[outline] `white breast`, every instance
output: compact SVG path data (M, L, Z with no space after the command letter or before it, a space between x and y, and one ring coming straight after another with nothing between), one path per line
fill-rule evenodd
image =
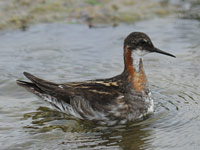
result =
M150 91L148 94L148 96L145 100L145 102L149 104L147 112L147 114L153 113L154 111L154 103L151 95L152 95Z

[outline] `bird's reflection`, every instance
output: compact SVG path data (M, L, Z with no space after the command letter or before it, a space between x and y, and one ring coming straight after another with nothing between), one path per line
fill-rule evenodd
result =
M46 107L39 107L36 112L24 114L24 119L32 118L32 124L24 127L29 129L28 130L34 131L35 134L40 133L50 132L56 129L60 129L64 132L69 133L81 133L81 135L77 136L75 142L79 141L84 142L79 144L78 149L83 149L87 148L88 149L98 148L108 149L137 150L141 150L146 149L151 146L150 138L152 137L153 132L151 128L149 128L151 125L151 121L147 121L150 119L146 119L145 121L140 121L124 125L110 126L100 126L90 121L83 121L72 118L65 114L59 113L61 112L54 111ZM59 144L63 146L69 144L67 139L63 139L63 142ZM94 133L92 134L88 134L89 133ZM71 140L70 143L71 145Z

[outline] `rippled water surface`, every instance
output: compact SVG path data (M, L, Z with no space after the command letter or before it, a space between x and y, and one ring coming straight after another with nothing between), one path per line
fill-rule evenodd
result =
M168 18L141 22L135 24L125 25L121 25L115 28L109 27L90 29L84 25L50 24L35 25L24 32L20 31L0 31L0 149L9 149L13 150L22 149L38 149L95 150L136 150L140 149L149 150L200 150L200 22L193 20L172 19ZM26 79L21 72L26 71L45 79L57 82L80 81L89 79L104 78L111 77L122 72L123 68L122 48L124 38L132 31L142 31L148 34L152 39L154 45L177 56L177 59L158 54L150 54L144 58L144 63L145 69L153 95L155 103L155 114L141 121L125 125L121 125L110 127L102 126L98 126L90 122L77 120L66 115L49 109L47 104L22 88L16 85L15 79Z

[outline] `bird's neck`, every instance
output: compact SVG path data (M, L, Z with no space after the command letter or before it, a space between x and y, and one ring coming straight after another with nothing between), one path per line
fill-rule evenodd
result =
M126 74L126 78L128 82L128 84L130 84L132 88L136 89L139 92L145 91L147 88L147 79L144 70L143 66L142 59L137 53L136 51L132 51L127 48L125 48L124 51L124 58L125 68L123 73Z

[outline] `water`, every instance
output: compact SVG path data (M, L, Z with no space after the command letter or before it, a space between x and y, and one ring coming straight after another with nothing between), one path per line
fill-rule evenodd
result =
M200 150L200 144L200 51L200 22L193 20L167 18L145 21L128 25L122 24L118 27L114 28L110 27L91 29L84 25L52 24L44 24L33 26L24 32L20 31L0 31L0 126L0 149L6 150L33 149L84 150L136 150L140 149L149 150ZM122 72L123 68L122 48L124 38L132 31L142 31L148 34L152 39L155 46L177 56L177 59L158 54L150 54L144 58L144 65L145 69L153 95L155 103L155 114L141 121L125 125L120 125L111 127L103 126L97 126L90 122L77 120L66 115L49 109L47 104L22 88L16 85L15 79L26 79L21 72L26 71L45 79L57 82L80 81L89 79L104 78L111 77Z

